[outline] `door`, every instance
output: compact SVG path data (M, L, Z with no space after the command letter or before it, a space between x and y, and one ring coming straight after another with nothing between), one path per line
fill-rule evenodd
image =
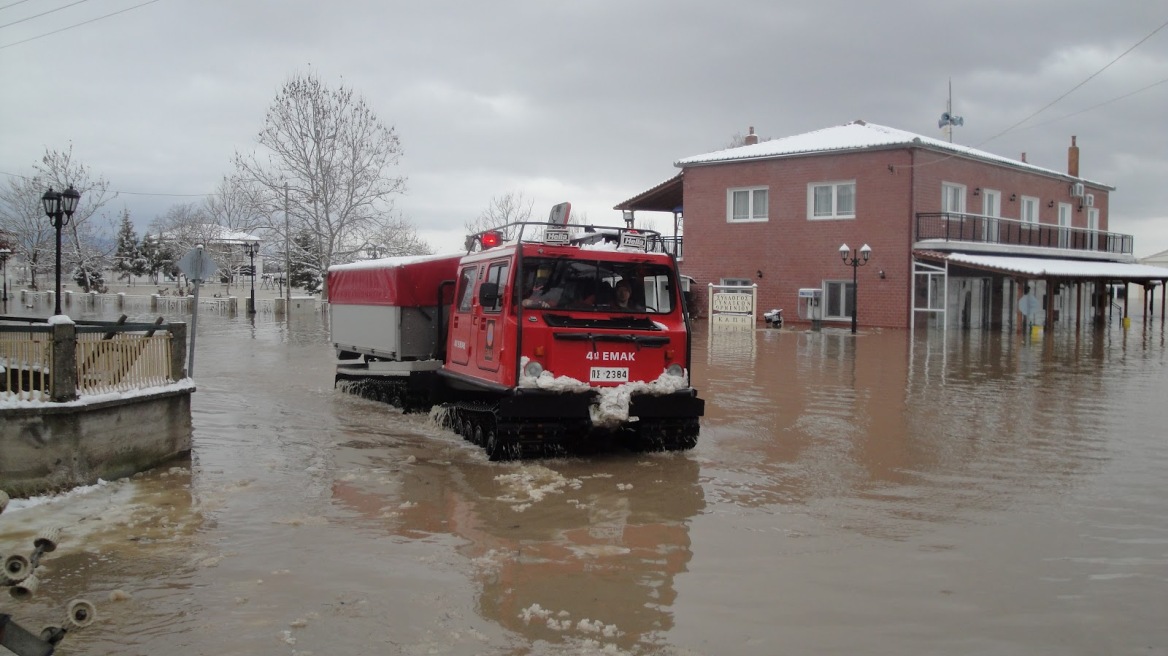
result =
M983 241L990 243L998 243L999 239L999 223L997 219L1001 216L1001 198L1000 193L996 190L987 189L982 191L983 203L982 213L984 217L983 232Z
M477 278L478 265L465 266L461 271L456 291L456 302L450 321L450 342L448 346L448 359L452 364L469 365L473 332L473 319L472 315L473 301Z
M510 266L508 260L499 260L489 264L484 278L479 287L479 302L474 305L477 322L476 335L476 363L479 368L486 371L495 372L499 371L502 358L507 357L512 352L507 346L503 307L507 291Z
M1071 248L1070 237L1071 218L1072 206L1068 203L1059 203L1058 208L1058 223L1059 227L1058 240L1058 244L1059 248Z

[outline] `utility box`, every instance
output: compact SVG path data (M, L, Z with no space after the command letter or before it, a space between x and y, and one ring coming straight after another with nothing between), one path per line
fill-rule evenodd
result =
M820 331L822 324L822 294L823 292L821 288L800 288L798 291L798 315L800 319L811 323L812 330Z

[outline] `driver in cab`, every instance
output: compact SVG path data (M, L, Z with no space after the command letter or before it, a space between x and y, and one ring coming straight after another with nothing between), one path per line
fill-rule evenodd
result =
M524 308L553 308L558 304L562 295L562 289L549 286L551 270L546 266L540 266L536 273L535 280L530 293L522 302Z

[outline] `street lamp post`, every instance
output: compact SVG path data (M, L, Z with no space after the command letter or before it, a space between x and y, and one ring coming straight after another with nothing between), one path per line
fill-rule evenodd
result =
M249 256L250 260L251 286L250 295L250 299L247 312L250 316L256 314L255 291L255 256L259 248L259 242L253 243L245 243L244 246L245 253Z
M857 296L858 282L857 272L859 267L863 266L868 263L872 250L869 245L865 244L860 248L858 256L855 249L849 249L846 243L840 246L839 252L844 265L853 267L851 333L855 334L857 330L858 300Z
M55 281L55 315L61 315L61 229L68 224L77 207L80 196L79 192L70 185L65 192L56 192L51 187L42 197L43 208L55 230L56 238Z
M0 248L0 274L2 274L3 282L3 293L2 297L4 310L7 313L8 289L6 267L6 263L12 252L9 248L5 247L6 248Z

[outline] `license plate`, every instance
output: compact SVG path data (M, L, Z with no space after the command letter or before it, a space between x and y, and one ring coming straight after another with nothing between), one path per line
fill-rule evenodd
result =
M627 382L629 379L629 372L628 368L603 367L590 367L590 382Z

